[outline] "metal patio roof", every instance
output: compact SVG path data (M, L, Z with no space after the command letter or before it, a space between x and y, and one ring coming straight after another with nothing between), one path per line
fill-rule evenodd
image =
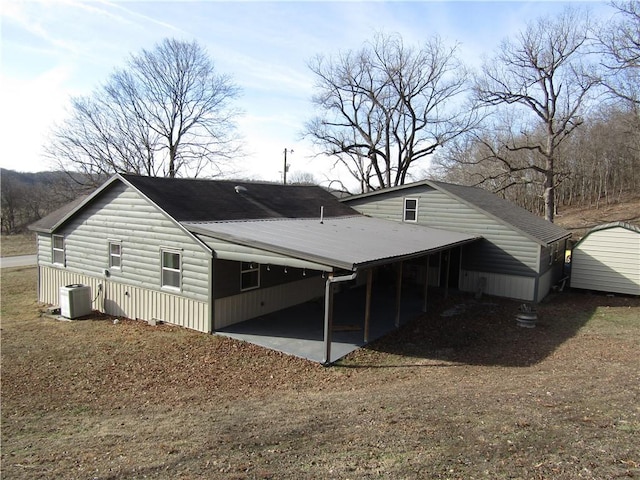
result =
M357 215L355 216L326 218L321 222L320 218L308 219L277 219L219 222L181 222L186 229L201 236L210 237L227 242L318 264L351 271L421 256L477 240L478 236Z

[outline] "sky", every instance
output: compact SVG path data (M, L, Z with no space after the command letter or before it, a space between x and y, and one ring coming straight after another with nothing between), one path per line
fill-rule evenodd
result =
M328 178L350 181L345 173L331 169L333 163L326 158L315 156L311 143L301 137L304 124L315 114L312 102L314 78L307 65L316 54L331 55L359 48L377 32L401 34L406 45L419 45L436 34L449 44L458 43L461 60L473 67L480 67L483 56L491 55L504 38L517 35L529 21L541 15L557 13L568 5L585 6L597 17L608 18L613 12L604 2L426 1L276 1L159 1L1 0L0 5L0 146L0 166L14 170L35 172L53 169L54 165L43 154L43 148L49 140L52 127L66 118L72 96L90 95L116 69L124 67L130 55L153 47L165 38L196 41L206 49L219 72L230 75L243 92L235 104L245 113L237 122L246 153L233 176L269 181L281 181L285 149L294 151L288 154L289 174L312 173L319 182Z

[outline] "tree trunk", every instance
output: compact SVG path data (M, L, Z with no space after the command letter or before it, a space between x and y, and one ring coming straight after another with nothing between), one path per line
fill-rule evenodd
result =
M547 134L547 150L545 170L544 175L545 175L544 186L544 203L545 219L550 222L554 221L555 202L554 183L554 156L555 152L554 149L552 132L550 130Z
M175 147L171 144L169 151L169 166L168 177L170 178L174 178L176 173L175 170L175 161L176 151Z

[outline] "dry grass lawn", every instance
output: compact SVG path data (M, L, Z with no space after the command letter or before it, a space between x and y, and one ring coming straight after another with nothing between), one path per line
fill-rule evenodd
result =
M533 330L515 326L516 302L487 298L479 302L465 296L434 300L430 313L366 349L358 350L331 369L229 339L163 326L153 327L127 320L116 324L104 316L69 323L41 317L35 299L36 268L2 270L2 476L7 479L64 478L92 479L196 478L223 479L586 479L640 478L640 299L566 292L539 306L540 324ZM439 315L457 305L452 316Z
M29 233L10 235L2 235L0 241L0 256L4 257L9 256L36 254L36 248L35 233L31 232Z

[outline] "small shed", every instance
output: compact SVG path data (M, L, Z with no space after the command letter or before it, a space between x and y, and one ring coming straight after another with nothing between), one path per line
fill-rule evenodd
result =
M640 295L640 227L622 222L616 222L601 225L593 228L575 245L572 252L571 267L571 287L575 288L634 295Z

